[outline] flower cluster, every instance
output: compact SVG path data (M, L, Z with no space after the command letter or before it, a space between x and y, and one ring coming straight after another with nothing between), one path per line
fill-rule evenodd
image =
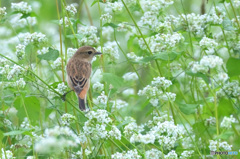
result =
M75 121L76 121L76 117L70 114L66 113L62 115L61 118L62 124L68 126Z
M229 97L238 98L239 100L240 96L240 89L239 82L237 81L231 81L233 82L229 82L223 85L221 89L218 91L217 92L218 97L222 97L226 96Z
M11 3L11 9L12 7L13 11L16 11L27 14L28 12L29 14L32 10L32 7L31 6L26 3L28 2L22 2L24 1L17 3Z
M9 73L8 72L7 79L10 80L15 76L15 77L21 75L23 72L23 68L15 64L14 65Z
M206 53L211 54L213 54L215 49L218 45L219 44L215 42L215 40L205 37L203 37L201 41L199 43L200 46L206 49Z
M124 151L121 153L117 152L117 153L111 155L111 158L114 159L138 159L142 158L138 153L136 149L132 150L130 150L126 152Z
M61 84L60 82L55 90L61 94L67 93L66 92L67 88L68 88L63 81Z
M209 146L210 151L217 151L217 145L220 149L221 148L225 150L230 151L233 149L231 148L232 146L233 145L229 145L226 141L222 142L221 143L219 139L219 141L210 140L209 143L210 143Z
M23 58L25 55L25 47L27 46L20 44L19 43L16 47L16 54L19 60L23 59Z
M233 123L237 123L237 120L232 116L234 115L230 115L230 117L227 117L225 116L222 121L220 125L220 127L227 128L227 129L231 128Z
M156 53L161 52L167 50L171 50L173 48L183 40L184 40L184 37L180 34L175 32L172 34L157 34L146 39L146 41L150 44L148 44L152 53ZM147 48L147 47L143 39L139 39L139 44L142 49L146 50Z
M13 157L13 153L9 150L4 150L4 148L1 149L2 152L1 155L2 153L1 158L2 159L13 159L16 157Z
M93 87L94 91L99 92L100 92L104 89L104 85L102 83L98 82L97 82L93 84Z
M87 45L94 46L98 44L99 44L99 39L96 34L97 32L97 28L93 26L82 26L78 28L78 33L83 35L84 37L82 38L78 41L80 45L80 46Z
M35 44L33 45L39 46L43 44L46 44L48 41L47 37L43 33L39 33L35 32L31 34L26 34L25 38L24 39L24 44L26 45L31 44Z
M115 11L113 12L118 12L122 11L123 6L122 2L119 2L115 1L114 3L107 2L104 9L105 9L105 12L110 12Z
M112 16L108 13L101 15L100 19L101 19L103 23L110 23L112 19Z
M60 25L63 25L64 23L65 27L68 27L73 25L73 24L69 18L67 17L63 17L65 18L61 18L59 22Z
M64 149L65 148L71 147L75 147L80 144L80 142L79 138L71 129L67 127L63 127L55 126L54 128L48 129L45 130L44 135L39 141L37 141L34 147L35 151L39 153L45 154L52 153L56 153L60 154Z
M104 56L108 57L111 62L114 62L119 59L118 47L116 43L117 42L111 42L109 41L105 43L103 48L102 48ZM100 46L98 49L97 47L97 50L101 50Z
M138 56L133 52L129 52L131 53L127 53L127 57L131 60L132 60L136 62L141 61L139 60L143 59L143 56Z
M0 6L0 20L5 17L7 13L6 12L6 7L2 7L2 9Z
M190 67L192 72L195 73L199 72L206 73L210 70L209 69L217 68L218 69L223 65L223 61L219 56L211 55L206 55L208 56L203 56L203 58L199 61L201 62L193 62L189 63L189 67Z
M147 96L148 99L150 99L150 103L154 106L158 106L159 104L159 100L168 101L175 101L176 95L175 93L169 92L165 92L165 91L168 87L172 85L172 82L169 80L165 79L165 77L156 77L158 78L154 78L154 79L151 83L151 85L147 85L147 86L142 89L144 90L139 90L138 95L141 96Z
M129 73L125 73L123 76L123 79L126 81L134 81L138 80L138 77L136 72L127 72Z
M118 99L114 101L112 101L113 105L112 107L112 111L118 110L124 107L127 107L128 105L128 103L122 100Z
M77 6L75 4L71 4L67 6L66 9L70 15L74 16L77 12L77 10L75 6Z
M109 137L111 137L120 140L121 138L121 133L119 129L115 126L114 125L111 127L109 125L112 121L111 118L108 117L108 114L106 110L103 110L99 109L96 111L90 111L86 116L89 120L84 123L83 130L85 135L89 136L93 139L95 140L102 139ZM107 129L109 129L109 126L110 128L109 132Z

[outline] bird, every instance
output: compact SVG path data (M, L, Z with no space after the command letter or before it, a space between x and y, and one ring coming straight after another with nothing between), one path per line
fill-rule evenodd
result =
M101 55L102 53L95 50L93 47L89 46L83 46L79 48L75 53L69 60L66 67L67 75L67 82L69 86L76 94L78 98L79 103L79 107L81 111L86 111L85 100L86 100L86 96L89 89L90 83L90 79L92 68L91 62L94 56L97 55Z

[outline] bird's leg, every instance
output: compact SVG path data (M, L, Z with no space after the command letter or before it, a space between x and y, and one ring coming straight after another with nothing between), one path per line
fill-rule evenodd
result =
M74 90L71 90L65 93L61 96L62 100L65 101L66 99L66 95L72 91Z

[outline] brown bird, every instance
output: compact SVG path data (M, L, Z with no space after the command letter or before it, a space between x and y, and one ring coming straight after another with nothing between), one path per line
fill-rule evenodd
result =
M81 46L76 52L68 62L67 65L67 81L70 88L75 91L79 101L79 106L80 110L84 111L86 110L85 103L86 96L89 88L90 82L90 77L92 69L91 61L95 55L99 55L103 53L101 53L96 51L93 47L87 46Z

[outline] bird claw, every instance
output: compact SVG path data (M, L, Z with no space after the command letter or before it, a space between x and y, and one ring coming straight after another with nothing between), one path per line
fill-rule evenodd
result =
M74 90L71 90L67 92L62 95L61 98L63 101L66 101L66 95L72 91Z

